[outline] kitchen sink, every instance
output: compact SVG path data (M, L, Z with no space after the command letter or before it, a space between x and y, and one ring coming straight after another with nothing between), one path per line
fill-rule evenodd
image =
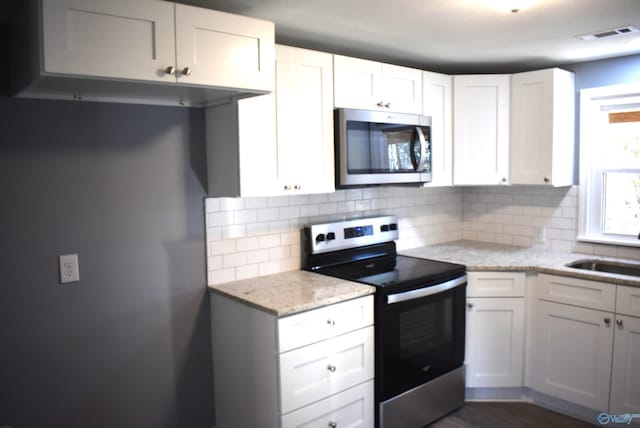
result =
M566 265L567 267L586 270L611 273L631 276L640 277L640 264L635 264L623 263L612 261L593 259L585 259L571 262Z

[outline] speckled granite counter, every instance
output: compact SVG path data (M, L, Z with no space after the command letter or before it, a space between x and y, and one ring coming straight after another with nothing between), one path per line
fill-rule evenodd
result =
M209 287L210 291L218 293L278 316L284 316L375 293L375 288L362 284L300 270L230 282Z
M565 264L576 260L587 259L611 260L639 265L638 261L575 253L560 253L543 250L471 241L459 241L444 244L422 247L399 252L405 255L453 262L466 265L469 271L529 271L560 275L625 285L640 287L640 278L609 273L589 271L566 267Z

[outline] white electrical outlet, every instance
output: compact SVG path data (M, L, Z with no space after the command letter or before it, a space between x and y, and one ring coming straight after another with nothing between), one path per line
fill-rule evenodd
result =
M79 275L78 254L71 254L67 255L59 255L60 279L60 283L77 282L79 281Z

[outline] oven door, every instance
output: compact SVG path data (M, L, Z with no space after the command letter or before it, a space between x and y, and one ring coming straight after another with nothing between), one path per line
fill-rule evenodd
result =
M465 323L466 275L443 283L414 290L385 295L380 293L377 298L376 325L376 360L377 401L382 402L410 390L457 368L462 366L464 361Z

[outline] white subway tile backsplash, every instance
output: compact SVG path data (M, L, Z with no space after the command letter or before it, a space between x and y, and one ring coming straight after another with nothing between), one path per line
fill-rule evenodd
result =
M394 214L400 218L400 239L396 242L399 250L464 239L562 251L640 259L640 249L576 242L578 187L554 188L543 186L482 186L469 188L438 188L376 187L360 189L341 190L328 194L298 195L239 199L235 198L210 198L205 200L208 281L210 285L300 268L301 253L300 230L304 224L384 214Z

